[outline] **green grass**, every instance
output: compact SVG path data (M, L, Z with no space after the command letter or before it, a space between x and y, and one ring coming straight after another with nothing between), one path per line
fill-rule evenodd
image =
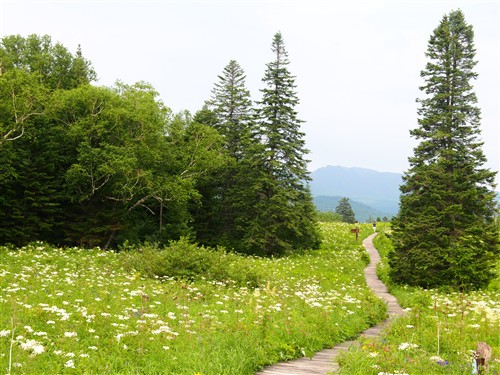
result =
M362 271L368 260L360 241L373 232L369 224L362 224L358 243L350 231L351 225L336 223L323 223L324 244L321 249L276 259L245 257L215 249L198 248L182 240L162 250L147 247L113 252L96 249L58 249L38 242L20 249L0 248L0 372L15 374L253 374L267 364L303 356L311 356L317 351L355 337L361 331L385 317L386 307L366 289ZM408 311L404 317L397 319L379 339L366 340L340 357L341 374L470 374L472 370L471 352L479 341L484 341L493 347L493 359L488 374L499 373L500 331L500 297L497 279L489 290L464 294L389 285L391 291ZM387 263L384 257L391 248L388 226L379 223L375 244L382 256L382 262L378 269L381 278L387 278Z
M394 321L378 340L364 340L359 347L354 347L340 358L341 368L340 374L409 374L413 375L444 374L472 374L472 353L476 348L478 342L486 342L493 348L493 355L489 369L484 370L483 374L498 374L500 370L500 294L495 286L499 280L494 281L488 290L468 293L449 293L442 291L391 285L387 277L388 267L385 256L391 250L390 233L387 227L388 237L383 233L376 238L375 245L383 258L377 270L380 278L389 284L390 292L395 295L403 308L407 309L405 316Z
M356 242L348 224L329 223L323 225L324 244L320 250L274 259L238 256L211 249L198 249L184 242L177 243L164 250L146 248L114 252L97 249L61 249L38 243L18 249L0 248L0 372L14 374L239 374L253 374L267 364L306 355L311 356L317 351L354 337L361 331L385 317L386 308L366 287L362 272L367 260L360 241ZM369 225L362 225L361 239L372 231Z

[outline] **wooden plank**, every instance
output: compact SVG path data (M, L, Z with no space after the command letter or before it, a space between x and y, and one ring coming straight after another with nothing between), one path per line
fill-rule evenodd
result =
M303 358L270 366L259 372L255 375L326 375L334 372L338 370L339 366L336 360L338 353L347 351L352 345L358 345L357 341L348 341L338 344L332 348L321 351L317 353L311 358ZM374 292L379 297L387 303L389 318L383 322L362 332L359 336L370 337L374 337L379 336L393 318L400 316L405 313L398 303L395 297L388 293L386 286L379 280L376 274L376 266L380 260L380 257L372 242L376 232L364 240L363 244L370 257L370 263L364 270L365 277L367 284Z

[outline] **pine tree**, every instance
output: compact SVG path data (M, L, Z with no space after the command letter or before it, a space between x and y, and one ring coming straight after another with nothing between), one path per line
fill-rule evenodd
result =
M418 127L410 134L420 141L409 160L411 168L405 173L401 189L400 212L393 222L393 235L394 251L390 255L391 277L397 282L430 287L445 285L461 289L479 288L486 285L494 276L494 269L499 249L499 233L494 221L495 210L494 179L496 173L490 171L483 166L486 160L481 148L480 131L480 111L471 81L478 77L473 70L476 65L473 28L465 22L463 13L459 10L444 16L430 38L426 55L429 60L421 74L425 82L421 89L427 96L420 100Z
M356 222L355 215L348 198L344 196L339 202L335 210L336 213L342 216L342 220L347 223L354 223Z
M304 134L299 130L303 121L299 120L295 108L299 102L296 91L295 79L288 70L289 60L281 33L276 33L272 42L272 51L276 57L267 66L263 80L265 87L261 91L263 95L257 111L258 125L256 136L259 141L252 152L252 163L255 173L247 175L249 188L254 198L246 202L252 202L245 225L246 229L244 242L247 247L269 255L280 254L291 250L317 247L319 242L315 210L308 184L310 179L304 155L308 152L305 148Z

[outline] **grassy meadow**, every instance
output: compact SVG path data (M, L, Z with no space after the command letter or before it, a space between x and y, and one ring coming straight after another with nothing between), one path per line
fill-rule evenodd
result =
M394 321L378 340L368 339L361 341L360 346L351 348L349 352L340 356L341 369L340 374L388 375L393 374L423 375L436 374L471 374L480 372L473 372L473 353L476 349L478 342L485 342L492 347L493 356L488 369L481 369L483 374L500 374L500 277L493 281L488 290L465 293L404 287L392 285L387 276L388 268L386 256L391 247L390 229L375 238L374 243L382 258L377 271L379 276L389 287L390 292L396 296L401 306L407 310L405 316Z
M200 249L181 241L161 251L153 248L123 249L117 253L99 249L55 248L42 243L35 243L19 249L0 248L0 372L8 374L225 374L236 375L253 374L267 364L302 356L312 356L314 352L354 337L357 333L383 319L387 308L366 289L362 271L368 260L360 241L356 242L348 224L323 223L324 244L320 250L277 259L239 256L212 249ZM361 233L366 236L371 230L367 224Z
M372 232L370 224L361 224L361 239L356 242L348 224L322 223L324 243L320 250L276 259L245 257L215 249L199 248L182 240L162 250L147 247L122 249L118 252L97 249L55 248L42 243L35 243L19 249L0 247L0 372L7 374L145 374L236 375L253 374L267 364L304 356L311 356L317 351L354 337L361 331L385 318L386 308L366 287L362 271L368 260L360 241ZM405 316L396 320L380 339L363 340L340 358L341 374L387 375L392 374L472 374L472 352L480 340L493 346L493 359L486 374L500 373L500 294L497 281L490 290L464 294L389 286L407 312ZM375 243L383 258L378 270L380 277L387 283L387 264L384 257L391 246L387 226L379 225Z

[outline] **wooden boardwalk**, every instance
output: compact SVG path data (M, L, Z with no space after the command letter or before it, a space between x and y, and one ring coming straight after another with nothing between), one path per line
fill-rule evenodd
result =
M311 358L306 357L291 361L285 362L270 366L255 375L325 375L337 371L339 368L336 358L339 353L343 351L347 351L352 345L356 345L357 341L348 341L337 345L333 348L324 350L317 353ZM363 241L363 245L370 256L370 262L364 271L367 284L374 292L378 296L384 300L387 304L389 317L383 322L362 332L360 335L366 337L371 337L378 336L382 330L390 321L394 317L402 315L404 313L402 309L399 305L395 297L388 293L386 286L379 280L376 274L376 265L380 262L380 257L373 244L373 239L376 235L375 232Z

